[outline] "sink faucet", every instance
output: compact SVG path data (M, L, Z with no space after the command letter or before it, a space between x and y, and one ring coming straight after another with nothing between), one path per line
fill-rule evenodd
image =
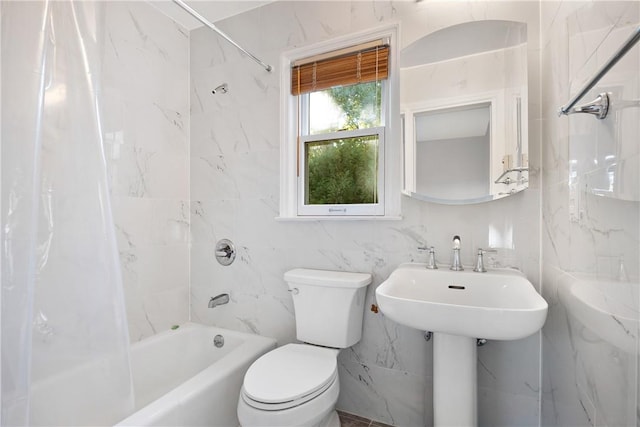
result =
M459 236L455 235L453 238L453 260L451 265L450 270L456 271L460 271L464 270L464 269L460 260L460 248L461 240Z
M225 293L210 298L208 305L208 308L215 308L215 307L220 305L227 304L229 301L229 295Z

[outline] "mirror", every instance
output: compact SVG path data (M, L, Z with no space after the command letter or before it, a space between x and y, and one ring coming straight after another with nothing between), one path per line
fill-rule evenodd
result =
M525 23L509 21L488 20L465 23L445 28L422 37L405 47L400 53L400 94L404 143L404 192L409 196L423 200L449 204L477 203L497 199L520 192L528 187L527 32Z

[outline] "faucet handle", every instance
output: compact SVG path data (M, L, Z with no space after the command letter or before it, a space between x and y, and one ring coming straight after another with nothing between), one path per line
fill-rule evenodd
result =
M489 248L491 249L486 249L478 248L477 259L476 264L473 270L475 272L481 272L483 273L487 271L484 265L484 259L483 255L486 253L497 253L497 249Z
M481 254L490 253L497 253L498 251L497 249L493 248L484 249L482 248L478 248L478 254L483 253Z
M426 267L428 269L438 269L438 267L436 263L435 254L435 250L433 246L432 245L429 249L428 259Z
M483 258L484 250L480 249L478 251L476 264L473 270L475 272L479 272L483 273L487 271L485 267L484 266L484 262Z

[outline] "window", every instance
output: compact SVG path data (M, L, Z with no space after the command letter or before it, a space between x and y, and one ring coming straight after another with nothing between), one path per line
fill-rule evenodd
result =
M281 169L281 217L315 217L382 216L390 213L385 195L389 188L387 175L388 163L386 156L388 151L386 142L389 138L389 114L391 35L378 36L363 40L339 42L325 48L319 47L284 58L282 74L286 74L288 93L282 93L288 99L283 103L285 122L285 137Z

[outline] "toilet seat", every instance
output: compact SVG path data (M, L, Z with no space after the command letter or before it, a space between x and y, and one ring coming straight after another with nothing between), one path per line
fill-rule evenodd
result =
M338 375L337 366L338 349L333 349L302 344L288 344L264 355L260 358L250 367L245 376L241 395L243 400L249 405L257 409L275 411L291 408L307 402L322 394L336 381Z

